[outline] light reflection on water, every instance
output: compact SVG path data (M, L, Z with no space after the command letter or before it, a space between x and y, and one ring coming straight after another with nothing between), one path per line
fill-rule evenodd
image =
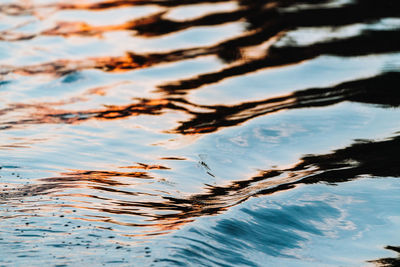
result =
M193 264L200 265L207 265L211 262L216 265L229 266L233 263L249 266L341 266L364 266L363 260L367 258L376 258L383 255L365 244L378 244L388 242L398 242L399 235L391 230L399 227L399 217L395 210L399 204L400 199L396 193L399 189L399 182L391 178L384 186L378 181L367 179L349 183L339 187L331 187L324 185L315 185L303 187L287 192L271 196L266 199L256 198L234 208L220 216L200 219L191 226L187 226L180 232L168 238L166 249L160 249L156 250L158 260L166 266L171 262L183 265ZM396 255L388 251L385 256L391 256Z
M133 0L129 1L11 1L0 4L0 64L0 217L0 265L61 265L75 266L81 264L131 266L137 264L160 266L182 265L257 266L359 266L399 262L393 251L398 251L399 206L398 189L399 165L399 119L398 26L399 4L393 1L377 4L373 1L223 1L181 1Z

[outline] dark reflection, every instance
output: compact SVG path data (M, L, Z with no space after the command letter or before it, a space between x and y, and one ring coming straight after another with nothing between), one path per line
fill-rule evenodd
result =
M146 56L135 55L134 53L128 53L124 56L118 57L112 57L90 58L82 60L60 60L53 62L29 66L23 67L14 67L6 66L0 69L0 74L5 75L11 73L25 75L48 74L56 76L62 76L86 69L99 69L110 72L119 72L148 67L157 64L162 56L157 57L152 55Z
M153 66L157 64L172 62L209 55L215 55L227 62L235 64L219 71L207 73L188 79L177 81L170 84L160 85L160 89L171 94L180 94L190 89L217 82L227 78L252 72L264 68L284 66L288 64L294 64L323 55L356 56L378 53L388 53L398 51L400 45L398 40L399 30L366 30L356 36L337 39L328 39L323 42L304 47L291 44L281 47L261 48L264 52L256 58L250 58L246 57L245 49L258 46L264 44L268 41L276 42L289 31L304 27L318 27L327 26L332 28L366 22L375 22L381 19L399 16L400 4L395 1L384 1L378 4L373 0L361 1L356 1L337 7L319 7L304 9L297 8L301 4L321 4L327 1L305 0L301 2L295 1L238 1L239 10L211 14L190 20L180 21L175 21L163 18L163 12L144 18L127 22L121 25L99 26L91 26L82 22L62 22L54 28L44 31L39 35L59 35L66 36L79 34L84 35L97 35L107 31L126 30L133 30L137 35L146 36L159 36L193 27L206 26L213 26L229 22L245 20L248 24L248 32L213 45L202 47L196 47L159 53L138 54L134 52L128 52L125 56L104 58L91 58L79 61L72 61L64 60L38 65L15 68L6 68L2 73L16 72L30 75L44 73L56 75L64 75L75 71L94 68L109 71L124 71ZM111 2L77 5L61 5L60 8L72 8L93 9L141 3L152 4L151 1L109 1ZM12 31L4 31L0 37L7 41L34 38L33 35L20 35ZM193 4L194 2L173 3L161 1L157 4L175 7L180 5Z
M192 113L195 117L189 121L183 122L174 132L184 134L207 133L212 132L224 127L234 126L256 117L284 110L326 106L338 103L344 101L350 101L374 104L389 107L391 106L396 107L400 105L400 95L397 84L400 82L400 73L396 72L386 73L370 78L347 82L332 87L324 88L313 88L295 92L289 95L259 101L249 102L231 106L206 106L213 111L202 113Z
M92 189L96 192L108 192L116 196L95 196L95 193L81 196L100 199L105 203L94 206L86 206L85 209L93 209L108 213L116 214L135 215L150 219L144 225L156 227L157 231L163 231L177 229L183 224L193 221L194 218L207 215L215 215L254 196L264 195L290 189L302 184L311 184L323 182L334 184L364 177L400 177L400 158L396 156L400 148L400 135L380 141L361 140L348 147L336 150L331 153L322 155L309 155L302 158L294 167L286 169L271 169L262 172L248 180L233 181L227 186L215 186L207 185L205 193L194 194L186 198L178 198L167 193L163 194L156 192L140 192L140 186L136 192L127 191L127 187L135 185L131 179L157 180L147 171L136 172L82 171L66 173L60 177L39 179L40 184L33 186L23 186L16 189L3 190L0 195L1 199L19 198L61 191L71 188L81 188ZM122 195L138 196L138 199L124 200L119 200ZM115 220L107 220L114 223L124 224Z
M284 110L304 108L322 107L346 101L374 104L384 107L398 107L400 96L397 88L400 81L400 72L388 72L369 78L346 82L332 87L322 88L312 88L294 92L288 95L258 101L241 103L236 105L228 106L219 105L215 106L200 106L181 98L149 99L138 99L137 103L123 106L109 106L103 109L82 111L75 112L55 109L50 107L64 103L46 103L34 105L17 104L0 111L0 116L6 115L10 112L22 109L35 109L34 116L18 121L11 121L0 123L5 130L13 126L25 124L60 123L79 123L90 119L105 120L119 119L139 115L160 115L169 110L177 110L191 115L192 119L181 122L179 126L170 132L182 134L206 134L227 127L237 126L246 121L259 116L266 115ZM210 112L203 112L195 111L200 108Z
M248 180L236 181L227 186L222 187L209 185L207 193L193 195L186 199L171 197L164 197L165 201L161 202L134 202L130 204L136 207L149 208L159 210L170 210L179 211L177 213L158 215L157 220L164 223L172 224L177 221L180 222L185 219L201 216L217 214L232 206L240 203L253 196L258 196L277 192L290 189L300 184L310 184L322 182L326 182L331 184L348 181L365 176L370 177L400 177L400 159L396 156L400 148L400 135L383 141L371 141L367 140L359 141L348 147L337 150L329 154L321 155L312 155L303 157L300 162L292 168L286 169L273 169L261 172L260 174Z
M139 36L155 37L176 32L194 27L205 26L213 26L231 22L236 22L242 19L247 19L256 17L256 13L264 10L274 8L290 6L290 1L254 1L250 3L246 1L238 1L239 9L229 12L218 12L206 15L199 18L181 21L172 20L163 17L168 13L169 9L147 17L134 20L118 25L98 27L89 25L85 23L63 23L48 31L41 33L47 35L90 35L102 33L109 31L122 30L134 30ZM59 7L73 9L99 9L100 5L103 8L114 7L122 3L116 2L110 2L108 6L100 4L88 5L86 7L82 6L74 5L69 6L65 5ZM172 0L167 2L162 2L166 5L163 7L180 7L192 4L206 4L208 1L200 1L188 3L183 2L174 4ZM313 1L305 0L296 2L299 4L313 2L323 3L328 1ZM274 14L269 12L264 11L267 15ZM263 8L267 3L271 6ZM216 3L225 1L215 1ZM152 4L150 1L146 4Z
M230 0L203 0L199 1L195 0L171 0L167 1L159 0L108 0L90 3L66 3L44 4L34 6L28 3L24 4L4 4L0 5L0 12L5 14L14 16L29 15L33 14L37 10L49 8L55 10L100 10L123 7L136 6L144 6L151 5L149 6L170 7L176 7L201 3L204 4L220 3L225 2L230 2Z
M400 256L396 258L383 258L378 260L370 261L372 263L376 264L376 266L383 267L395 267L400 266ZM385 248L389 250L391 250L400 254L400 247L392 246L386 246Z
M89 182L98 183L106 185L129 185L117 181L111 178L120 177L138 178L145 179L153 179L145 172L126 172L104 171L77 171L70 173L65 173L66 177L60 177L48 178L42 179L42 181L57 182L65 183L84 182Z
M394 25L383 25L383 20L400 18L400 1L355 0L346 2L323 0L167 0L105 0L68 3L59 3L32 5L29 0L16 4L0 4L0 14L8 16L37 16L36 26L25 23L8 28L6 23L1 27L0 41L6 47L1 55L3 62L9 62L8 46L33 47L15 56L46 63L8 65L0 66L0 90L5 101L0 110L0 130L10 136L0 147L10 153L10 160L33 172L42 167L65 170L64 162L45 158L55 150L66 146L58 146L59 142L75 140L90 142L73 127L60 127L49 134L63 140L39 146L48 139L36 139L35 124L76 124L94 121L120 120L145 115L163 121L166 113L186 115L169 128L158 130L166 135L179 135L210 134L228 127L237 127L253 118L288 110L325 107L346 101L376 105L383 108L397 108L400 104L400 74L394 65L375 75L320 88L307 88L276 97L226 105L222 96L218 105L200 105L186 95L193 90L228 79L270 68L283 68L322 56L353 57L400 52L400 29ZM382 140L356 140L352 145L324 154L305 155L290 167L276 167L262 171L248 179L226 181L224 185L207 185L200 192L187 194L180 192L168 178L176 174L174 168L158 164L140 163L109 169L94 166L92 155L88 155L87 168L65 171L25 183L14 177L2 179L0 191L0 203L18 210L22 214L10 214L8 218L21 216L28 206L42 217L53 217L54 209L75 208L75 215L67 214L70 221L91 222L98 228L112 230L111 226L130 226L128 236L150 236L169 233L199 217L219 214L249 198L289 190L299 185L321 183L335 184L365 177L400 177L400 137L397 132L393 137ZM322 231L295 215L311 209L309 220L322 221L337 211L324 202L318 207L301 208L289 205L282 211L259 210L260 212L245 211L251 220L258 221L260 225L251 224L241 220L221 220L212 233L203 232L199 234L214 234L233 248L227 250L196 240L182 252L199 265L230 265L207 256L215 252L240 265L253 265L243 255L248 249L244 240L254 237L264 250L274 256L280 257L285 249L300 248L300 243L305 240L298 232L320 235ZM54 60L54 55L71 51L58 51L58 45L63 46L66 38L74 36L84 37L75 43L76 39L70 39L73 48L87 48L86 41L95 43L107 33L121 31L156 42L156 47L161 47L167 35L179 37L182 32L207 26L211 29L229 23L245 25L244 31L233 33L230 37L205 45L197 45L195 40L190 48L176 48L159 52L118 51L120 56L88 57ZM124 79L115 74L206 57L213 56L219 59L222 67L189 78L172 74L173 81L155 86L153 98L122 99L118 90L103 102L105 90L112 90L115 85L96 88L77 96L74 86L83 71L94 70L92 79ZM82 21L58 22L47 27L46 13L68 10L102 11L118 7L155 6L158 10L148 16L115 24L96 26ZM203 3L212 8L217 3L235 3L238 7L228 11L212 11L199 16L181 20L168 17L171 12L179 8ZM303 28L326 31L324 36L308 45L303 45L295 39L290 39L290 34ZM53 102L44 100L48 84L42 81L40 75L48 75L63 94L73 94L70 99ZM149 152L139 151L124 154L115 160L104 154L99 162L126 162L127 157ZM105 141L106 133L93 133L106 149L115 150L114 143ZM398 257L372 261L381 266L395 266L399 264ZM159 153L156 159L180 162L188 159L180 155L161 157ZM214 178L210 168L202 158L198 163L200 168ZM330 34L338 30L346 30L347 25L359 29L349 34ZM56 38L55 51L40 45ZM163 259L168 264L183 264L177 259ZM13 103L20 96L31 99L23 103ZM194 146L181 154L187 155L200 148ZM186 187L186 177L174 177ZM121 91L128 96L139 87ZM116 99L126 104L103 104ZM115 136L107 136L107 140L120 138L117 128ZM92 100L96 99L88 109L83 102ZM228 238L239 234L243 238L239 241ZM291 221L284 221L288 214L292 215ZM129 145L135 145L142 141L133 140ZM356 70L349 70L355 72L350 77L359 77ZM9 100L7 90L14 90ZM81 166L75 158L70 163ZM135 39L125 38L127 45ZM269 224L269 231L265 232L264 224ZM128 140L117 140L119 146ZM47 48L52 55L46 59ZM399 247L387 247L398 252ZM11 136L14 130L19 139ZM153 157L153 151L144 157ZM103 48L100 41L96 49ZM64 135L65 128L72 131ZM36 155L46 155L36 160ZM330 210L322 215L321 210Z
M160 89L172 93L179 91L184 91L198 88L202 86L218 82L224 79L249 73L262 69L274 67L281 67L291 64L295 64L318 57L318 56L325 55L346 56L344 57L394 52L398 51L400 44L397 37L400 32L400 30L394 30L380 31L371 30L364 31L362 35L348 38L330 40L322 43L318 43L304 47L300 46L271 47L266 53L264 57L226 68L217 72L202 74L194 78L179 81L169 84L160 86ZM383 44L381 40L389 40Z
M147 99L139 99L138 103L122 106L116 106L110 105L105 108L95 110L77 111L72 111L58 110L52 107L59 103L46 103L33 105L17 104L9 107L0 111L0 116L5 115L11 112L23 109L30 110L35 110L33 117L29 117L16 121L10 121L1 123L4 130L9 129L14 126L32 124L57 123L66 123L70 124L77 123L91 119L106 120L126 118L126 117L142 115L161 115L167 108L180 110L180 108L171 103L167 100L161 99L155 99L151 100Z

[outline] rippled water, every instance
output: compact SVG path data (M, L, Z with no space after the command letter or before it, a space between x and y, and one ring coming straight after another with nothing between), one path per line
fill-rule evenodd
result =
M393 0L275 0L199 0L91 0L81 1L29 0L2 0L0 7L0 266L76 266L80 265L157 266L398 266L400 249L400 114L400 2Z

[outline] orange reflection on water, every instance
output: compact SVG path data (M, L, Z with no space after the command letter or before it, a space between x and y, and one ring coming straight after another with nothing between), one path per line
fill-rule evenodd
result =
M131 184L129 178L137 178L143 180L153 179L150 172L127 172L92 170L90 171L80 170L64 173L57 177L39 179L35 185L25 185L15 188L10 187L0 192L0 199L4 203L11 201L23 208L27 205L19 201L31 196L47 195L69 200L80 204L66 204L79 209L95 211L97 215L72 216L76 219L136 227L149 227L148 233L140 231L139 235L145 235L164 234L177 229L199 217L219 214L251 197L279 192L293 188L300 185L324 182L333 183L345 182L363 177L381 177L385 175L393 177L400 177L400 166L397 154L400 141L400 137L396 136L382 141L361 141L328 154L304 156L300 161L292 166L261 171L252 177L241 180L234 180L223 186L215 186L207 185L202 192L179 197L172 194L161 194L156 190L147 190L138 183L135 191L127 191ZM135 167L152 170L159 170L158 166L139 164ZM87 193L70 193L68 190L85 189ZM129 216L137 216L139 222L130 222ZM391 156L390 161L382 161L382 157ZM124 177L128 178L125 184L118 179ZM112 217L113 214L123 215L128 217Z
M119 167L122 168L136 169L153 170L168 170L171 168L161 165L151 165L143 163L137 163L137 165L127 166Z
M80 2L37 6L0 5L0 11L10 15L34 14L42 9L65 10L96 10L139 5L155 5L163 8L162 12L116 25L95 26L81 21L57 23L55 27L35 33L19 33L16 27L0 32L0 39L8 42L33 40L38 37L58 36L62 39L71 36L97 37L107 32L122 31L141 37L160 37L168 34L172 35L189 28L210 27L233 22L245 22L247 27L243 32L235 33L227 39L210 45L139 54L134 51L118 51L120 56L83 57L77 60L61 59L39 64L16 66L1 66L0 79L17 74L31 76L46 74L55 79L79 71L94 69L115 74L212 55L218 57L224 67L189 77L181 77L152 89L158 94L154 98L129 100L128 104L104 104L108 99L101 103L99 108L86 108L83 103L73 110L62 106L90 100L90 95L104 96L111 87L101 86L66 100L36 103L11 103L0 111L2 118L0 129L6 131L22 125L29 132L29 126L35 124L77 124L92 120L100 121L123 119L134 116L151 115L163 120L163 115L170 111L184 114L186 119L178 119L176 128L159 130L165 134L186 135L190 137L210 134L225 128L238 126L256 117L269 115L279 111L323 107L346 101L374 104L392 108L400 106L400 97L398 87L400 76L398 72L383 72L377 75L321 88L308 88L272 98L244 101L231 105L224 104L222 97L219 105L199 105L189 101L187 95L193 90L228 79L270 68L281 68L323 56L354 57L375 54L386 54L399 51L399 29L380 30L376 29L363 31L353 36L343 36L336 39L328 38L307 46L289 42L279 46L274 45L291 31L304 27L328 27L335 28L398 16L400 1L388 3L391 8L368 1L353 1L335 8L316 6L310 9L298 8L297 3L316 1L236 1L238 8L227 12L212 13L199 17L178 21L166 18L168 8L200 3L196 0L116 0L93 3ZM254 196L287 190L302 184L323 182L336 183L358 178L363 175L400 177L398 157L399 138L395 137L381 142L356 143L351 146L327 154L303 157L295 166L264 170L249 178L234 177L225 185L207 185L199 192L187 195L178 193L166 178L157 179L158 170L175 171L167 166L141 163L118 167L128 171L100 170L72 170L36 180L34 185L12 185L0 192L0 200L5 203L12 200L19 205L18 200L44 195L55 196L80 205L66 204L77 209L95 212L99 215L85 214L72 218L95 222L102 222L135 227L153 227L154 231L144 231L134 236L147 236L173 231L192 221L197 217L215 215ZM19 142L4 144L2 148L29 148L29 142ZM187 160L180 156L160 158L164 160ZM136 222L130 222L130 216L141 218ZM210 0L201 3L213 3L226 1ZM77 193L80 189L86 193ZM64 162L59 162L61 169Z

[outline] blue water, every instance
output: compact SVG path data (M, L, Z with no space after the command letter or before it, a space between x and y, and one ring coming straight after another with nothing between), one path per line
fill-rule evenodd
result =
M396 1L276 1L210 1L102 0L88 1L15 0L0 2L0 266L215 266L398 266L400 246L400 161L398 155L400 147L399 41L400 7Z

